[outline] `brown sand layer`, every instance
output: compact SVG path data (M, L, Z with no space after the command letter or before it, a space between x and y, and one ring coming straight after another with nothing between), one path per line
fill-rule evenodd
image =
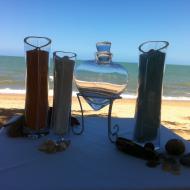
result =
M49 52L37 49L33 49L35 50L30 50L26 52L26 63L27 67L26 82L26 89L27 93L26 98L26 104L25 121L27 126L31 129L36 129L37 126L40 129L47 125L46 124L48 116L48 66ZM39 112L40 109L40 114Z
M161 116L162 124L176 133L186 139L190 139L190 101L179 101L163 100L162 103L162 111ZM19 114L24 112L25 97L24 95L14 94L0 94L0 124L2 124L9 118L13 115L15 114ZM113 109L113 114L111 114L115 117L134 117L136 100L134 99L120 99L122 100L117 100L114 102ZM108 107L107 106L101 110L99 111L93 111L91 107L85 102L83 102L84 113L87 117L87 115L106 116L108 111ZM76 115L80 114L80 109L79 104L76 97L72 97L72 112L75 116ZM49 98L50 102L50 107L52 104L52 97Z

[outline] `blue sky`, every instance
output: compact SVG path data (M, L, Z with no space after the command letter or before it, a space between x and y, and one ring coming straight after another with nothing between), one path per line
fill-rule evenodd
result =
M190 64L190 5L190 0L100 0L13 0L0 0L0 55L24 55L24 49L23 41L24 37L32 35L42 36L46 36L52 39L52 51L58 50L73 51L77 53L79 59L93 59L96 50L95 45L96 41L103 41L107 40L112 42L112 50L115 60L129 61L138 62L138 47L142 42L150 40L165 40L171 42L167 52L167 63L176 64Z

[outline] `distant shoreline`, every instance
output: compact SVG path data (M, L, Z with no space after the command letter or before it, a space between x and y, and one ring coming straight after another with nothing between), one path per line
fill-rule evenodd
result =
M14 89L16 90L5 88L7 89L0 89L0 95L23 95L25 94L25 90L18 90ZM190 97L180 97L166 96L162 96L162 100L177 101L190 101ZM137 95L133 94L122 93L121 96L124 99L136 99L137 97ZM49 96L53 96L53 90L50 90L49 92ZM77 91L73 91L72 96L75 97L77 93Z

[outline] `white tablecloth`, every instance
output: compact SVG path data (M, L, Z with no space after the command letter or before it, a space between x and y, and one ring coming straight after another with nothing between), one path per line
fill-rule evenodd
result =
M149 168L145 166L145 161L133 157L122 153L117 150L114 144L110 143L107 137L107 122L106 118L101 118L89 117L85 119L85 132L80 136L70 134L71 142L70 147L64 152L49 155L38 151L38 146L47 138L53 137L50 135L39 140L21 139L23 138L17 139L8 138L4 130L0 135L0 189L3 190L28 190L43 189L47 190L51 189L72 190L91 190L134 189L173 189L190 189L190 168L182 167L180 176L176 176L163 171L160 167L154 168ZM114 119L113 121L120 125L120 134L132 131L134 124L134 119ZM167 129L163 127L161 129L161 146L163 146L168 139L178 137ZM187 151L190 151L190 146L188 142L186 142Z

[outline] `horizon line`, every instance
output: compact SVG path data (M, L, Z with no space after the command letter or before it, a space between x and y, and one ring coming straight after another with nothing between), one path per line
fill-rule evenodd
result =
M134 61L129 61L121 59L117 59L114 61L112 62L116 62L127 63L132 64L138 64L138 62ZM186 66L190 66L190 64L181 63L183 64L181 64L171 63L171 60L170 62L166 62L166 65L173 65ZM0 53L0 57L14 57L23 58L26 56L22 55L24 56L18 55L1 55ZM88 61L89 60L93 60L91 59L83 59L81 58L76 60L81 61L85 60ZM51 59L54 57L50 56L50 60Z

